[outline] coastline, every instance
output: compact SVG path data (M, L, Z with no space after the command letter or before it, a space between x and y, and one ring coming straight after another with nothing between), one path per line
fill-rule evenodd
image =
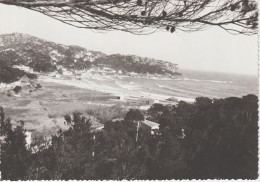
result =
M44 73L32 72L38 75L37 80L31 80L39 84L43 87L31 92L27 86L23 88L21 94L9 97L3 93L0 94L1 99L0 103L6 110L7 117L9 116L14 120L24 120L29 122L25 123L31 128L37 126L49 125L54 126L64 123L63 115L76 111L85 112L84 108L101 106L106 107L111 107L114 105L122 105L126 108L133 107L146 110L154 103L159 103L164 105L171 104L176 104L181 100L189 103L193 103L196 97L222 98L237 96L239 97L250 93L254 94L254 87L250 88L246 86L252 82L248 82L244 85L239 83L235 78L231 81L224 76L226 75L220 75L223 77L213 77L209 78L205 77L183 77L175 79L153 79L145 77L134 77L116 74L112 75L93 73L78 73L66 72L62 75L58 73ZM10 84L1 84L1 89L6 91L13 88L17 85L25 85L31 82L21 83L21 80Z
M128 83L123 83L122 79L139 79L163 81L168 80L168 81L177 79L172 79L166 78L162 79L158 78L155 79L143 77L136 77L113 75L101 75L95 74L97 75L92 75L87 77L85 74L80 77L76 78L73 76L60 76L57 78L44 75L40 75L38 79L43 82L51 82L64 85L72 86L84 89L87 89L99 92L110 94L117 97L122 97L121 101L129 99L131 100L134 98L144 98L165 101L170 98L175 98L179 101L182 100L188 102L194 102L194 98L190 98L177 96L174 96L170 94L157 94L152 92L148 90L144 91L142 90L140 85L131 81Z

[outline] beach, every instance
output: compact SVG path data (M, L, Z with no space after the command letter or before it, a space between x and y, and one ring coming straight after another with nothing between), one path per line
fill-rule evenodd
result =
M175 79L163 79L135 77L112 75L105 75L95 74L89 75L83 74L77 77L73 74L67 75L61 75L55 76L48 74L38 74L37 82L43 87L32 92L24 89L18 97L9 97L2 92L1 96L0 104L4 109L7 118L11 118L13 122L21 120L25 121L25 128L32 129L46 127L64 127L64 114L70 114L75 111L86 113L87 108L103 107L102 109L108 108L117 105L125 109L136 107L142 109L148 109L153 103L170 104L175 104L180 100L191 103L194 102L196 97L222 98L234 96L240 97L244 95L251 94L257 95L257 78L252 76L238 75L212 74L201 72L195 72L183 71L183 77ZM6 86L2 85L2 90L14 87L18 82Z

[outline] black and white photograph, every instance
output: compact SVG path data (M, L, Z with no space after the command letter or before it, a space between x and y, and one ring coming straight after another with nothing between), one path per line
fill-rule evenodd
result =
M44 180L221 180L257 180L259 176L258 139L258 96L259 92L258 65L258 2L254 0L0 0L0 151L0 179L13 181Z

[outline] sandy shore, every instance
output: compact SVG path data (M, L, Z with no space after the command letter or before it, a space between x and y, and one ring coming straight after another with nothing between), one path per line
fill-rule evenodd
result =
M74 77L65 77L57 78L46 76L41 76L40 75L39 80L43 82L49 82L70 86L74 86L80 88L85 89L111 94L115 96L123 97L124 99L125 100L133 98L133 97L138 98L148 98L156 100L165 100L174 96L170 95L169 95L154 93L152 91L140 89L142 85L139 85L133 82L125 83L121 82L121 77L108 75L104 76L96 75L96 77L93 76L89 77L85 77L78 79ZM189 102L193 102L194 100L193 98L175 97L177 100L181 100Z

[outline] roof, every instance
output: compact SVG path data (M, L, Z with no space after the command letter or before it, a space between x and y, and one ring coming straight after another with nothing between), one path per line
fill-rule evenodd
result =
M124 117L120 117L112 119L112 122L120 121L124 120Z
M104 126L104 124L102 124L96 121L92 121L91 124L92 124L91 127L92 132L98 132L103 130Z
M152 121L147 120L143 120L145 121L141 121L152 129L159 129L159 124Z
M100 126L96 128L95 127L95 131L100 131L104 129L104 125Z

